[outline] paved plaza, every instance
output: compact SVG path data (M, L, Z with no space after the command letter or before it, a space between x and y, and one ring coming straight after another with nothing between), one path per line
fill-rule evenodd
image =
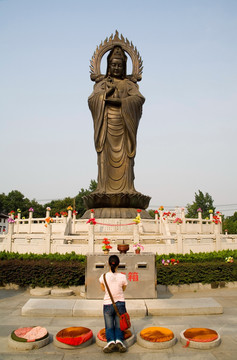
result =
M32 298L28 290L7 290L0 287L0 360L42 360L74 360L78 359L93 360L99 360L104 358L138 360L168 359L177 360L187 359L198 360L213 360L217 359L222 360L236 359L237 355L237 288L226 288L187 292L184 291L173 294L165 292L158 295L158 299L167 299L167 303L171 299L186 299L191 305L194 300L206 298L211 298L216 301L222 306L224 311L222 314L210 315L183 315L180 311L180 315L146 316L140 316L132 317L132 330L136 333L148 326L159 326L166 327L173 331L178 340L176 344L171 348L164 350L152 350L141 347L136 343L129 348L127 353L122 354L118 353L104 354L102 350L95 342L91 345L82 349L68 350L57 348L53 343L53 336L61 329L72 326L82 326L89 327L93 332L95 337L100 329L104 327L103 317L55 316L21 316L22 307ZM7 339L10 333L17 328L35 325L46 327L50 335L50 343L46 346L40 349L20 352L9 348ZM180 332L191 327L204 327L216 330L221 336L222 343L218 347L208 350L198 350L183 346L179 339ZM67 300L80 300L78 296L62 298ZM42 297L42 299L53 299L52 295Z

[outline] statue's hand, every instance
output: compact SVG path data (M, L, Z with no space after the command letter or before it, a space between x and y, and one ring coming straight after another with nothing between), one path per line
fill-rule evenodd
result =
M115 85L111 82L107 82L106 85L106 97L110 96L114 93L115 89Z
M119 93L117 88L115 88L115 90L113 94L113 98L115 99L118 99L119 97Z

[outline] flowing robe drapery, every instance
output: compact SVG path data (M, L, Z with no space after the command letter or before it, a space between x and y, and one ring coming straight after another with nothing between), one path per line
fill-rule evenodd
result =
M121 80L117 79L113 80L117 90L121 103L121 107L106 103L106 79L94 85L94 90L88 100L94 123L94 138L95 146L98 156L98 186L95 192L112 194L113 193L134 193L134 159L136 152L136 138L138 126L142 113L142 106L145 100L138 90L138 86L128 79Z

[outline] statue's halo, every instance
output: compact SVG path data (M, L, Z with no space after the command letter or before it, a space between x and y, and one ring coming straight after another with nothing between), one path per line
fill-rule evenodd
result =
M109 39L107 38L97 47L94 53L90 62L90 66L91 80L97 82L103 79L106 76L102 74L100 68L102 57L116 45L121 46L124 51L129 55L132 61L133 69L131 75L127 75L127 77L134 82L140 81L142 78L142 71L143 69L141 56L132 42L130 43L127 38L125 40L122 34L120 39L117 29L114 35L112 34Z

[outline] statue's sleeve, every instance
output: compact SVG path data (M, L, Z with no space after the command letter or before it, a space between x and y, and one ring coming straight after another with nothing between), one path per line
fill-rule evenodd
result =
M92 93L88 99L88 103L90 110L92 114L94 126L94 137L95 147L97 152L101 152L103 149L105 139L106 135L107 121L104 117L104 113L105 101L104 103L105 95L105 84L106 83L102 82L101 83L95 84L93 93Z
M137 85L129 81L127 85L127 90L128 96L122 99L122 103L121 108L122 114L125 124L125 128L127 140L126 143L127 149L127 153L129 157L134 157L136 153L136 136L139 123L142 113L142 106L145 101L145 99L139 91Z

